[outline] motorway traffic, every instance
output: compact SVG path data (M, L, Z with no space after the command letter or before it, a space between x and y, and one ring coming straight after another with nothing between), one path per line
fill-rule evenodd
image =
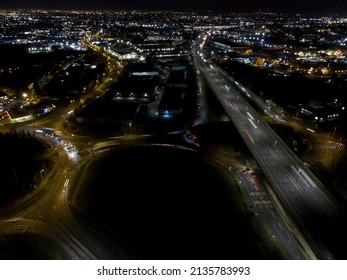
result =
M265 185L258 179L255 173L251 172L248 167L248 169L239 170L238 173L240 178L240 182L247 190L251 198L252 204L256 210L258 215L259 215L263 218L270 228L273 234L273 238L277 238L278 240L291 258L292 259L304 259L309 258L302 250L296 238L294 237L293 230L287 226L287 225L283 220L272 200Z
M328 193L322 184L304 164L286 145L252 107L242 95L235 83L225 77L224 71L204 58L202 52L204 42L202 38L194 52L194 59L197 69L203 73L208 83L234 124L277 194L289 215L294 221L304 236L317 258L322 259L333 259L341 257L339 247L344 241L346 219L340 208Z

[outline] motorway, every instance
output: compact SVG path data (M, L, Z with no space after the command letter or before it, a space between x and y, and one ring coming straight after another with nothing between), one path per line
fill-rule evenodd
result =
M203 40L193 52L194 61L197 69L203 73L212 90L224 108L274 189L281 202L289 215L293 219L318 259L331 259L342 258L346 255L340 249L345 242L345 230L346 218L343 212L316 177L276 134L242 96L235 83L225 77L225 73L215 65L207 61L199 54L203 48Z
M265 221L267 223L273 234L273 238L277 238L277 239L286 251L288 255L291 259L297 259L301 260L309 257L303 253L299 244L294 236L292 229L287 227L280 214L277 210L263 182L260 181L255 174L245 169L238 171L237 172L239 176L240 180L239 182L244 186L250 195L252 202L254 208L258 215L260 214Z

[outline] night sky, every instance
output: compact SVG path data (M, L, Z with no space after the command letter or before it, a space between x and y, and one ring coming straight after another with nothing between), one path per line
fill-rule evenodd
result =
M331 0L327 1L309 0L293 0L289 1L271 0L192 0L113 0L62 0L29 0L1 0L0 5L0 9L34 8L35 9L115 9L113 10L126 9L166 10L201 11L209 10L222 11L247 12L259 11L259 9L266 11L267 9L272 12L298 13L309 14L325 15L333 13L337 13L347 17L347 0Z

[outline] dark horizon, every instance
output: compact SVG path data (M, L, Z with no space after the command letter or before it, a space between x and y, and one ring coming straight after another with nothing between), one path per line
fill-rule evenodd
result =
M227 3L221 0L216 0L212 2L208 1L201 1L193 0L188 3L182 2L166 2L155 0L149 0L144 3L139 0L131 0L121 3L111 3L105 0L96 1L83 1L79 0L52 2L48 2L40 0L32 1L28 2L23 0L14 0L9 3L0 5L0 9L27 9L50 10L133 10L156 11L173 11L222 12L249 13L254 12L267 12L291 14L324 15L338 14L347 16L347 5L343 2L339 0L333 0L329 2L329 6L320 3L308 2L302 3L302 1L296 0L286 3L270 0L259 2L255 0L245 1L231 1Z

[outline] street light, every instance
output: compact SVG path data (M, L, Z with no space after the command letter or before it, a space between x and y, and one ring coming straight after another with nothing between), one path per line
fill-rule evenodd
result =
M132 127L132 122L130 120L129 125L129 133L131 133Z

